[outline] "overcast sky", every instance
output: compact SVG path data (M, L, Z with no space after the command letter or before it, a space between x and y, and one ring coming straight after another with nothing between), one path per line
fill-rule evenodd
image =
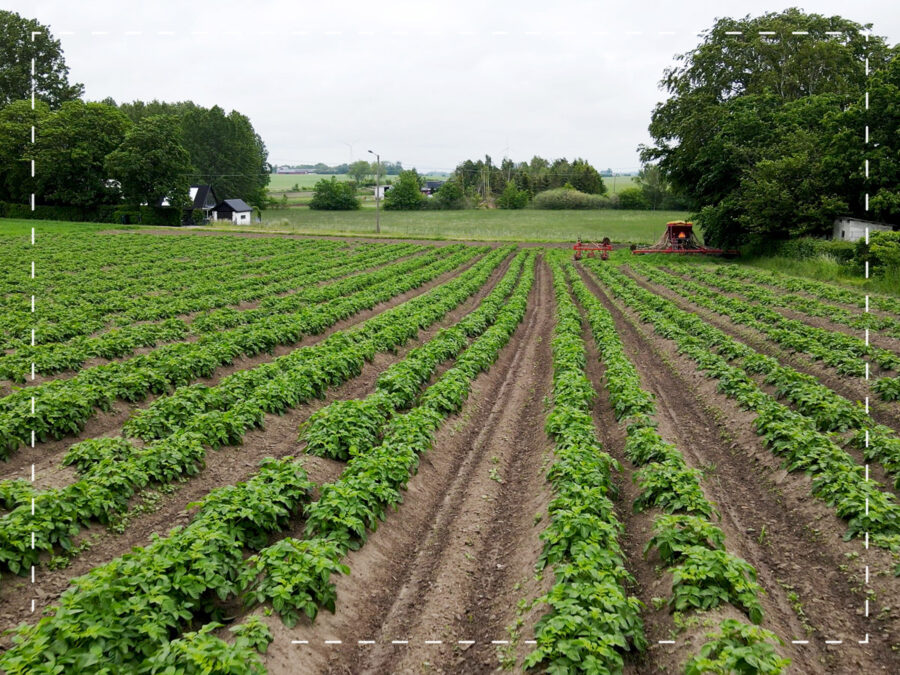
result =
M601 169L631 170L638 167L637 145L649 142L647 126L652 108L664 96L657 86L666 65L697 44L699 31L709 28L717 17L755 15L799 4L805 10L874 24L874 32L900 42L900 13L894 0L855 2L836 0L765 5L745 0L658 2L619 0L612 2L530 1L388 2L259 0L253 3L158 0L154 2L5 0L3 7L40 20L61 40L72 80L84 83L87 99L192 100L207 107L215 104L247 114L266 143L271 163L342 162L366 157L370 147L386 159L421 169L451 169L461 160L490 154L496 162L506 155L518 161L537 154L550 158L583 156Z

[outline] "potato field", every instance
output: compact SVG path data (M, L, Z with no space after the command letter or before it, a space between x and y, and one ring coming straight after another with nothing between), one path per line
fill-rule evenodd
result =
M574 261L570 247L145 232L46 233L36 239L0 234L0 635L0 671L8 673L589 673L898 673L900 660L900 299L713 260L615 255Z

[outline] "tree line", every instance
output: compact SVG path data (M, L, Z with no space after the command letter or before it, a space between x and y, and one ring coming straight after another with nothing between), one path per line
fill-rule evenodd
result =
M266 205L266 189L271 171L266 146L246 116L236 111L226 112L219 106L206 108L189 101L173 103L136 101L119 105L112 99L96 102L82 101L83 85L70 84L60 45L51 35L47 27L12 12L0 11L0 48L6 61L0 81L0 202L27 203L34 192L38 204L78 207L83 210L114 204L155 205L166 199L173 206L187 206L190 184L210 184L220 198L240 198L261 208ZM36 73L35 102L32 110L30 62L35 57L43 66ZM32 31L41 33L33 43L29 39ZM38 129L33 144L30 127Z

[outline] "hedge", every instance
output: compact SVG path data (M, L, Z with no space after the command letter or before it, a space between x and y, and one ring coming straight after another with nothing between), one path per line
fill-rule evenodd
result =
M120 205L101 205L93 207L86 207L51 205L36 205L34 210L28 205L0 202L0 217L6 218L52 220L62 221L173 226L181 225L182 214L180 209L161 207L127 207Z

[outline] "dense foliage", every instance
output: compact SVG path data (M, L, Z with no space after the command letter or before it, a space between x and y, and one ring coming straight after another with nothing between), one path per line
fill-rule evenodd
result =
M314 195L308 207L315 210L354 210L361 208L361 202L356 196L356 189L352 184L345 181L339 181L333 176L329 179L318 180L314 187Z
M845 213L862 214L862 182L846 180L862 170L861 154L870 150L860 142L869 115L863 98L867 87L866 59L875 73L872 82L885 82L881 91L889 96L895 85L886 83L898 69L882 37L863 38L866 27L848 20L790 10L740 19L720 18L695 49L678 57L680 64L666 70L662 83L670 97L654 109L650 129L655 145L641 149L643 159L657 162L675 191L696 200L705 241L716 244L744 243L751 234L779 238L826 234L835 215ZM890 134L897 128L898 111L884 102L879 113L885 141L897 148ZM881 180L889 193L897 181L890 168ZM891 197L886 192L880 216L889 218ZM881 162L886 165L894 155L886 149Z
M0 63L4 64L0 70L0 109L18 100L31 99L33 81L35 96L55 109L64 102L79 98L83 92L83 84L70 84L68 80L68 68L65 62L59 40L55 39L49 27L33 19L27 19L14 12L0 10ZM32 73L31 68L32 60L41 65Z

